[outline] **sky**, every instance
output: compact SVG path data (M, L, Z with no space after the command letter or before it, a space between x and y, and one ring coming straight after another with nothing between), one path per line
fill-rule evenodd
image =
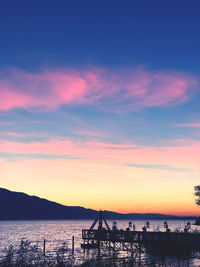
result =
M199 1L148 1L93 1L85 0L63 1L8 0L0 3L0 187L42 197L65 205L82 206L87 208L112 210L117 212L160 213L182 215L199 215L200 209L195 203L194 186L200 183L200 30Z

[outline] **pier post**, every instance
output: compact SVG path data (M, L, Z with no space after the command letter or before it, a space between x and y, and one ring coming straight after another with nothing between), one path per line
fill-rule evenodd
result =
M72 254L74 254L74 236L72 236Z
M46 240L44 238L43 245L43 254L45 257L46 251Z

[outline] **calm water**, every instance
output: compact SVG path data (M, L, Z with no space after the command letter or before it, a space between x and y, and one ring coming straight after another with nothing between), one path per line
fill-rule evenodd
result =
M71 221L67 220L59 221L50 221L0 221L0 250L1 254L10 244L14 245L18 245L22 238L32 241L37 242L42 245L44 237L47 241L47 252L66 241L70 249L71 247L71 240L73 235L75 238L75 249L80 251L81 237L81 229L88 229L91 225L93 221ZM171 230L179 229L183 229L187 221L173 220L168 220L168 225ZM163 225L163 221L150 221L151 230L164 230ZM128 227L128 221L117 221L118 229L124 229ZM139 220L134 222L136 226L136 230L141 230L144 225L145 221ZM200 260L191 260L190 266L200 266ZM192 226L192 228L200 231L200 227ZM108 225L112 226L112 221L108 221ZM193 223L193 221L190 222Z

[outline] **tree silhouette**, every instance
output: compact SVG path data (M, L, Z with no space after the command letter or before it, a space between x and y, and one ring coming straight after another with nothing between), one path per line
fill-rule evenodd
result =
M197 205L200 205L200 185L198 185L194 187L194 189L195 193L194 191L195 196L197 196L197 197L196 201L195 201Z
M197 196L196 200L195 201L197 205L200 205L200 185L198 185L194 187L194 192L195 196ZM195 225L200 225L200 217L198 217L195 222Z

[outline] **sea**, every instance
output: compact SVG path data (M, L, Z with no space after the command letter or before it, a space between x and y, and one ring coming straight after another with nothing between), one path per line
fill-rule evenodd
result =
M75 251L81 253L82 233L82 229L89 229L93 222L94 221L88 220L41 220L27 221L0 221L0 258L5 256L8 247L12 245L17 248L22 240L27 240L34 244L37 244L42 250L44 243L45 238L45 249L47 254L57 250L55 249L65 242L70 250L72 247L72 236L74 236L74 245ZM171 264L162 266L200 266L200 259L199 255L193 255L192 257L186 260L171 258L170 257L165 261L169 261ZM172 231L183 231L184 228L188 221L180 220L167 220L168 226ZM150 227L147 231L165 231L164 225L164 221L160 220L150 220ZM117 223L117 229L126 229L128 226L128 221L123 220L119 220ZM133 221L137 231L142 229L146 222L142 220ZM192 226L191 225L191 230L200 231L200 226L193 225L195 221L190 221ZM111 228L113 221L107 221ZM178 265L176 265L178 261Z

